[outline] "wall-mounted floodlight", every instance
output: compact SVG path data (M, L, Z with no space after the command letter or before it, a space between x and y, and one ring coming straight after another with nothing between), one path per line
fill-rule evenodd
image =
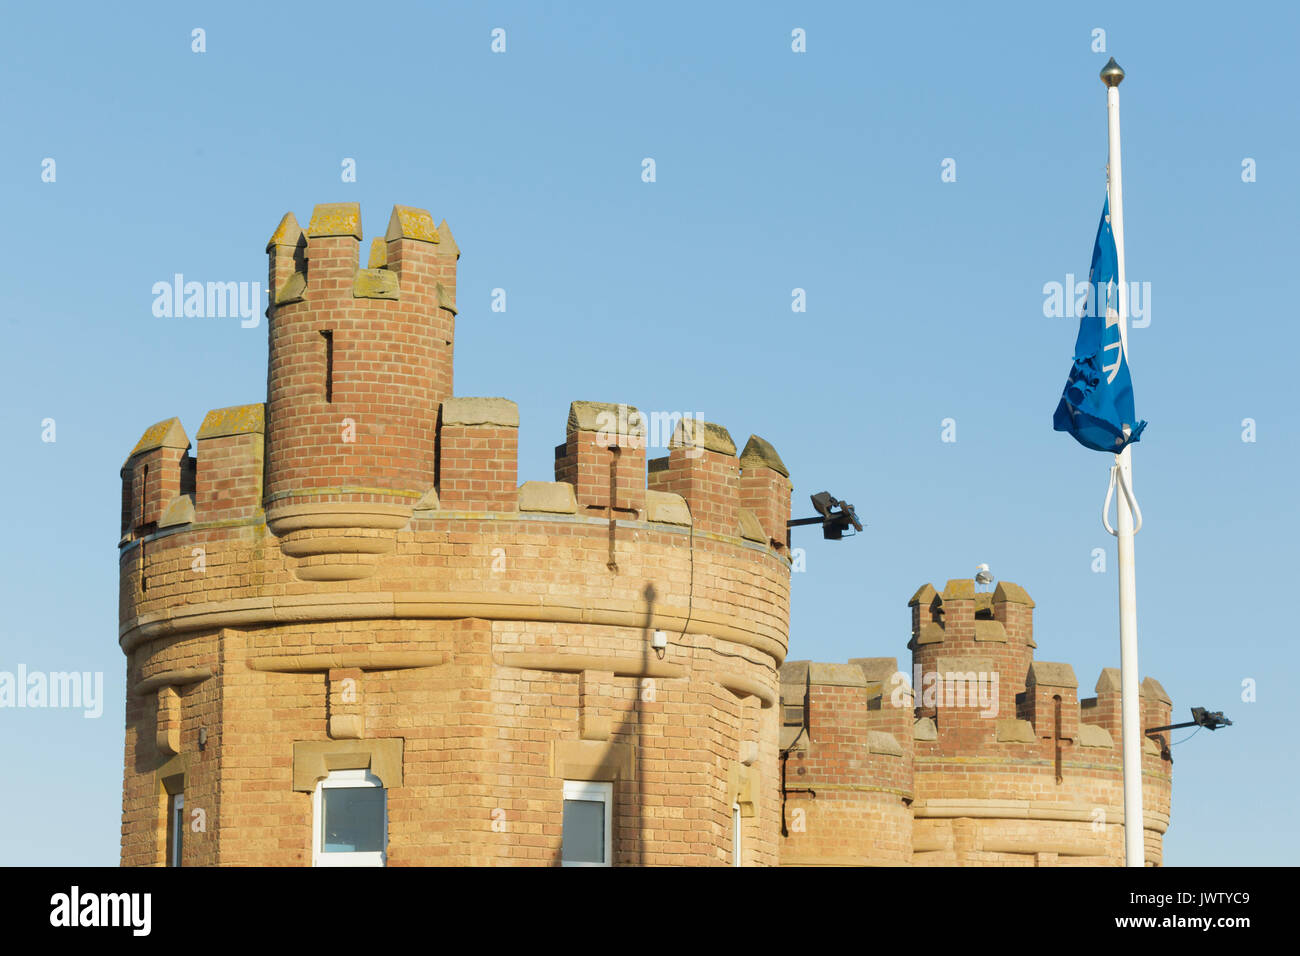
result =
M1186 722L1148 729L1145 734L1160 742L1163 757L1172 763L1172 755L1171 750L1162 732L1191 727L1204 728L1213 731L1223 727L1232 725L1232 721L1224 716L1223 712L1210 712L1204 707L1192 707L1191 711L1193 720Z
M858 518L852 504L837 499L825 491L811 496L812 505L818 513L817 517L789 520L786 528L816 524L822 525L823 537L827 540L841 540L849 526L854 529L854 533L861 532L863 527Z

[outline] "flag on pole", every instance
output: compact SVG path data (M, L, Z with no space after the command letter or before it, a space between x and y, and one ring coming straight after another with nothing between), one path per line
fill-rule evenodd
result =
M1109 202L1106 198L1094 246L1089 277L1088 307L1084 310L1075 347L1072 369L1054 416L1054 430L1070 432L1079 443L1094 450L1118 453L1128 444L1137 441L1147 422L1136 422L1130 374L1120 329L1118 293L1118 258L1110 223ZM1125 424L1132 428L1127 439L1123 431Z

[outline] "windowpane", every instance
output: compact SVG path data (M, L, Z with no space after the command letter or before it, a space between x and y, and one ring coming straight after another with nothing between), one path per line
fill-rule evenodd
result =
M168 866L177 867L181 866L184 826L184 802L183 795L178 794L168 796Z
M565 800L564 805L562 844L563 859L567 862L605 863L605 801Z
M322 789L323 820L322 825L322 851L327 852L381 852L385 849L383 837L385 822L385 791L379 787L335 788Z

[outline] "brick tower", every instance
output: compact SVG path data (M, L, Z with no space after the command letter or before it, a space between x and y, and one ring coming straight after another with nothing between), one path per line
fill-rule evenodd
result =
M1022 586L1002 581L993 593L977 593L972 580L949 580L941 593L927 583L911 597L913 674L899 673L894 658L861 658L840 665L792 661L781 666L783 777L788 836L782 840L781 863L834 865L1122 865L1124 860L1119 671L1103 669L1094 697L1081 700L1070 664L1034 661L1033 602ZM1171 763L1154 740L1145 739L1143 754L1144 828L1147 861L1159 866L1170 811ZM1149 677L1142 684L1143 727L1168 725L1172 701L1157 681Z
M665 456L647 461L645 419L630 405L573 401L550 481L518 481L518 409L505 398L455 397L452 388L457 248L449 230L420 209L399 206L360 268L361 216L353 203L317 206L305 233L289 213L271 237L268 402L213 410L196 433L196 457L181 422L170 418L147 429L122 468L120 643L128 662L121 862L128 865L535 864L776 864L779 840L777 670L786 653L790 562L784 543L792 484L772 445L753 435L739 455L727 429L710 422L679 426Z

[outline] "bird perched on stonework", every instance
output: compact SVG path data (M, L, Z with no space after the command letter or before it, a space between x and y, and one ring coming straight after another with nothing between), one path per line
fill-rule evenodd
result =
M975 582L980 585L990 585L994 582L994 577L991 573L987 564L981 564L977 566L977 571L975 577Z

